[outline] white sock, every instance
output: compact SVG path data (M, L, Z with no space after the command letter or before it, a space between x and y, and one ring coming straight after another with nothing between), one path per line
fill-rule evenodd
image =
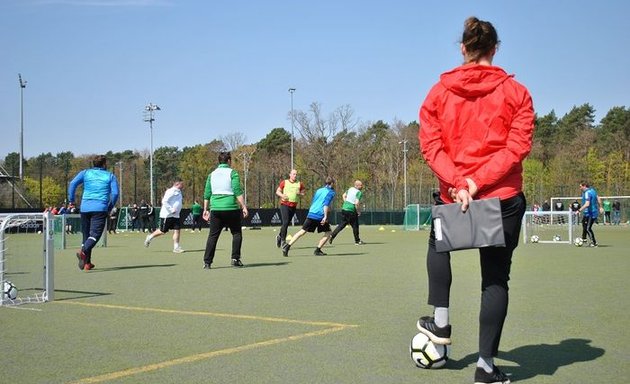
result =
M178 249L179 247L179 243L174 243L174 249Z
M480 356L477 363L477 367L483 368L487 373L491 373L493 371L494 367L493 359L492 357L486 358Z
M438 327L442 328L448 325L449 323L449 311L448 307L435 307L434 312L434 319L435 323Z

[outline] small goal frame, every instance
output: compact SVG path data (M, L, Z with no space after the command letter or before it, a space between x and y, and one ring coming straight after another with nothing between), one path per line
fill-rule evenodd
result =
M546 239L540 239L537 243L564 244L573 244L574 238L573 228L574 224L571 211L526 211L523 217L521 230L523 238L523 244L531 243L531 236L538 233L533 229L537 227L546 233L552 232L560 236L560 240Z
M54 297L54 235L53 216L51 212L44 213L20 213L0 214L0 289L0 306L53 301ZM42 255L30 257L42 257L42 273L43 275L42 286L37 288L35 292L27 295L20 295L20 287L18 287L18 295L15 300L5 297L3 292L4 284L10 272L6 270L8 257L29 257L28 255L21 255L12 248L8 247L11 236L20 235L21 228L25 226L29 226L38 228L37 235L41 235L41 245ZM18 233L11 233L12 229L18 231Z

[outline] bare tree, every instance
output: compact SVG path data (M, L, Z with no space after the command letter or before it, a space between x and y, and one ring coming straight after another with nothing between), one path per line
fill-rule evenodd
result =
M245 134L241 132L233 132L222 136L219 138L225 145L227 151L233 151L246 144L247 138Z

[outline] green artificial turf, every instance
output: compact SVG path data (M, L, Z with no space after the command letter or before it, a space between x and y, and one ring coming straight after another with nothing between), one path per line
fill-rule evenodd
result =
M182 232L183 254L173 254L170 234L155 239L149 249L143 246L144 234L134 233L109 235L107 247L93 250L94 271L78 271L74 249L55 251L55 302L0 308L2 362L0 366L1 383L382 383L471 383L476 359L480 278L477 251L454 252L451 318L453 329L451 359L444 369L427 371L415 367L408 354L409 342L416 332L416 317L432 312L426 301L427 288L425 262L428 231L406 232L397 227L363 226L360 234L366 245L355 247L350 228L341 233L333 245L324 247L329 256L312 256L319 235L309 233L293 246L287 259L275 245L275 229L244 230L243 269L230 267L231 235L223 231L212 270L202 270L207 229L202 233ZM517 383L585 383L624 382L629 375L630 337L626 331L629 321L630 228L596 226L600 247L596 249L559 244L520 244L513 260L509 310L497 363Z

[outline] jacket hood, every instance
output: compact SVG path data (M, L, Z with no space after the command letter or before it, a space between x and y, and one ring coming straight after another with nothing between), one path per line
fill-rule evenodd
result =
M440 77L440 83L450 91L459 96L467 98L472 97L480 97L492 92L501 84L506 80L514 76L509 75L500 67L475 64L468 64L456 68L448 72L443 73Z

